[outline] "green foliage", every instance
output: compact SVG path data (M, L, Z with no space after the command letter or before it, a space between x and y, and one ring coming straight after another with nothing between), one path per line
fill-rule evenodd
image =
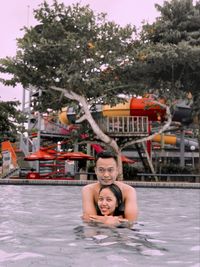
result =
M25 122L25 118L26 119L22 113L19 108L19 104L21 104L17 101L8 101L6 102L0 101L0 142L4 141L5 140L9 140L14 141L17 137L17 135L18 133L23 131L23 128L22 123Z
M165 1L163 6L155 5L160 14L154 23L150 24L148 23L144 24L140 36L141 49L140 53L146 73L146 81L149 87L156 88L163 95L169 99L178 98L178 97L183 98L189 91L193 96L193 98L195 109L193 110L195 114L200 114L200 110L196 100L200 98L199 83L200 85L200 3L198 0L194 5L192 0L172 0L170 1Z
M78 4L66 6L55 1L51 7L46 1L34 12L36 18L38 22L36 26L28 28L24 27L24 36L18 40L18 48L16 57L12 58L5 58L0 61L0 71L12 74L13 78L9 80L3 80L4 84L14 86L19 82L25 87L31 85L44 90L49 97L41 97L42 103L39 108L55 107L55 99L60 99L57 108L65 104L62 98L50 90L51 86L63 88L69 92L74 92L89 99L96 99L110 103L117 100L115 97L117 93L122 92L121 84L125 83L120 81L121 64L125 62L132 40L132 35L135 29L129 25L125 27L121 27L113 22L107 22L105 14L96 14L87 6L82 6Z
M106 21L106 14L96 14L88 7L77 4L66 6L55 1L51 7L47 2L43 2L38 9L33 12L38 23L36 26L28 28L24 27L24 36L18 40L17 55L13 58L5 58L0 61L0 72L12 74L12 79L1 81L7 85L15 85L20 82L25 87L32 85L44 91L39 99L40 105L36 108L40 110L50 107L57 109L72 102L64 99L61 94L51 90L51 86L63 88L69 92L74 92L89 99L91 103L100 102L114 104L120 101L115 97L119 93L135 93L141 95L146 92L159 93L168 98L182 97L185 92L191 91L192 95L199 98L200 68L200 35L199 31L200 25L200 1L193 4L192 0L173 0L164 2L163 6L156 5L160 15L153 24L145 23L137 41L133 37L133 33L136 33L135 28L129 25L121 27L113 22Z
M140 41L144 48L142 52L145 55L144 60L144 64L149 67L150 72L146 67L148 81L146 82L153 88L157 88L160 93L167 97L168 100L178 99L178 95L181 99L190 92L192 96L191 106L193 114L193 118L196 118L196 122L198 135L199 145L200 147L200 107L199 103L200 99L200 92L199 88L200 80L200 1L184 0L172 0L170 1L165 1L163 5L164 6L156 5L157 10L160 12L160 15L154 23L143 25L143 29L140 36ZM199 165L199 172L200 170L200 163Z
M181 42L187 42L188 45L200 45L200 34L199 30L200 20L200 3L198 0L194 6L192 0L172 0L170 1L165 1L163 6L156 4L155 7L161 14L157 19L152 25L148 24L144 25L143 30L144 30L142 35L143 39L149 42L158 43L162 43L169 44L167 43L177 44Z

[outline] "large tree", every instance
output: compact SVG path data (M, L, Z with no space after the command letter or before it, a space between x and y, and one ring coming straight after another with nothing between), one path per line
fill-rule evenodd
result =
M143 50L143 60L147 62L150 66L154 68L151 74L153 83L160 88L162 88L164 82L168 83L171 87L170 89L175 92L177 89L186 92L190 91L197 97L199 97L200 67L200 3L198 0L195 5L194 5L192 0L174 0L164 2L163 6L154 5L161 14L153 24L144 24L140 40L145 46L146 54Z
M91 115L91 110L98 103L113 105L121 100L116 96L120 93L129 94L134 92L141 95L143 89L139 82L144 81L140 75L141 62L137 60L138 54L138 41L134 41L135 28L130 25L122 27L113 22L107 21L105 14L96 14L87 6L81 6L77 4L67 7L54 1L54 5L50 6L45 1L34 13L38 23L36 27L24 28L25 32L23 38L18 39L18 49L15 57L1 60L0 71L14 75L10 80L3 80L4 84L14 86L19 82L25 87L31 85L43 91L40 100L41 105L37 108L41 110L48 107L55 109L67 104L66 97L71 105L74 101L77 103L76 108L81 109L79 122L85 119L88 121L95 135L102 141L113 148L120 158L121 151L115 140L106 135L99 127ZM143 75L145 78L145 73L143 70Z
M167 99L171 101L180 98L185 98L188 94L193 96L193 102L191 106L193 113L193 115L196 119L196 127L198 135L199 145L200 148L200 92L199 88L200 80L200 1L193 2L192 0L174 0L170 1L165 1L163 6L157 4L155 6L160 13L160 15L153 24L146 23L143 25L143 29L140 34L140 56L139 60L142 62L143 68L146 72L146 82L149 87L156 89ZM199 173L200 171L200 160L199 162Z

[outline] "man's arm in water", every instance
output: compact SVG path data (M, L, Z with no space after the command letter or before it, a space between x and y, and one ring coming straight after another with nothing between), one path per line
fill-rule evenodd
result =
M126 186L126 187L124 191L124 218L128 220L128 221L133 223L137 220L138 214L137 198L135 189L134 188L130 186Z
M95 207L94 198L94 189L92 185L87 185L83 187L82 192L82 206L83 214L82 218L85 222L89 222L90 220L90 215L97 215L97 212Z

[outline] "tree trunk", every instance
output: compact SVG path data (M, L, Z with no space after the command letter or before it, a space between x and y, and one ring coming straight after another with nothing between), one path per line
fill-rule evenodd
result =
M86 119L89 123L91 127L94 132L98 137L102 141L106 144L107 144L114 150L117 155L118 159L118 165L119 171L118 180L123 180L123 169L121 156L121 152L115 140L111 138L102 131L92 116L90 111L88 107L88 104L85 98L83 97L82 96L79 100L82 105L83 111L84 109Z
M79 95L73 92L64 90L63 88L52 87L52 89L63 92L65 96L69 99L77 101L81 105L84 112L83 119L88 121L93 131L101 141L110 146L114 151L117 155L118 159L119 177L118 178L119 180L123 180L123 169L121 157L121 150L120 150L118 145L115 140L111 138L102 131L92 116L90 111L89 108L89 104L84 96ZM80 118L79 121L81 120Z

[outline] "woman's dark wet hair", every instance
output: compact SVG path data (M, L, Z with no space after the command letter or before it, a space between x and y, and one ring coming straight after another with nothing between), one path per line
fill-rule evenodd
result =
M116 208L114 214L114 216L124 215L124 206L122 193L120 188L115 184L110 184L112 185L105 185L100 188L99 193L99 195L101 191L106 188L109 188L111 191L115 196L116 197L118 206Z
M108 159L109 158L113 158L116 162L118 165L117 156L117 155L110 151L101 151L103 152L99 152L96 156L95 160L95 164L99 158Z

